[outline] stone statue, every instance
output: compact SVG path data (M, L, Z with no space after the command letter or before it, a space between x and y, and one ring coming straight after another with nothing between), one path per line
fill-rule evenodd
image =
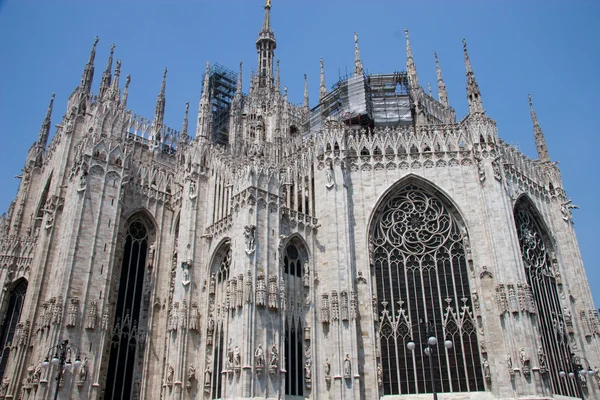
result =
M489 363L490 362L486 359L485 358L483 362L484 376L487 381L490 381L491 379L491 373Z
M173 384L174 374L174 369L172 365L169 365L167 370L166 383L167 385L171 385Z
M326 169L326 187L329 189L333 187L334 186L332 168L331 170L331 166L328 166Z
M240 351L238 346L237 345L234 349L234 367L239 368L241 365L241 356Z
M87 356L84 356L81 364L79 368L78 377L78 384L81 385L87 380L88 368L87 369L88 360Z
M255 356L255 366L258 367L264 367L265 360L264 359L264 352L261 344L259 344L255 351L254 358Z
M275 343L272 345L271 352L269 366L272 368L276 368L278 365L278 352L276 344Z
M312 375L311 368L311 363L308 361L306 361L304 368L304 374L305 382L310 384Z
M324 371L325 369L325 376L330 376L331 370L331 364L328 359L327 357L325 361L325 366Z
M526 351L525 348L521 348L520 351L520 355L519 355L522 367L522 369L524 376L528 377L530 374L530 357Z
M246 239L246 253L248 254L252 254L255 250L255 245L256 227L252 225L247 225L246 227L245 225L245 230L244 235Z
M188 369L187 379L189 383L196 379L196 369L191 363Z
M382 368L381 363L378 363L377 368L377 374L378 386L381 387L383 386L383 372Z
M347 379L351 378L351 361L348 353L346 356L343 364L344 378Z
M204 372L204 385L205 387L209 387L211 386L211 382L212 372L208 366L207 366Z

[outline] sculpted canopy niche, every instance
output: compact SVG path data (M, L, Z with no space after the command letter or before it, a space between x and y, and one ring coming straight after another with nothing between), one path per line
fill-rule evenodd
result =
M434 375L439 377L436 389L440 392L484 391L482 371L470 293L466 252L470 251L467 233L459 213L446 196L432 185L412 175L395 185L381 200L372 218L369 235L371 258L371 273L374 281L376 322L375 329L378 336L378 362L381 367L381 383L384 394L401 394L432 393L429 363L433 363ZM428 337L427 324L440 343L430 357L423 351ZM452 340L453 347L448 349L443 346L443 340ZM417 343L414 352L406 348L409 341Z

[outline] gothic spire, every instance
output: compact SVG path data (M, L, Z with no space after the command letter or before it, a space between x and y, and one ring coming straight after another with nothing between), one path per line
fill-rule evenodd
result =
M327 90L325 82L324 63L322 57L320 60L320 92L319 101L320 103L327 94Z
M271 0L266 0L266 4L264 8L264 16L262 28L256 41L256 46L258 54L258 67L259 87L272 87L273 83L273 67L274 51L276 48L276 42L274 34L271 28L270 16L271 4Z
M436 65L436 69L438 88L438 98L441 104L445 106L445 107L449 107L448 95L447 93L446 86L443 80L442 75L441 69L439 64L438 57L436 52L434 52L435 61Z
M99 41L98 36L96 36L89 58L88 62L84 68L84 72L83 73L81 82L80 87L81 92L85 94L89 94L91 90L92 80L93 82L94 68L94 62L96 53L96 49L98 41Z
M53 108L53 104L55 97L55 93L53 93L49 104L47 110L46 116L42 123L39 134L38 139L37 147L43 149L46 147L50 131L51 123L51 116Z
M120 74L121 68L121 60L117 60L115 70L114 77L112 81L110 93L110 98L113 99L118 102L120 96L119 81Z
M122 99L122 103L123 107L126 107L128 98L128 93L129 85L131 81L131 76L128 74L126 78L126 82L124 90Z
M307 79L307 75L305 73L304 75L304 107L307 111L309 108L309 96Z
M408 33L408 29L405 29L406 44L407 60L407 71L409 83L412 89L418 89L418 78L411 47Z
M469 110L471 114L478 113L482 113L483 111L480 92L472 69L470 59L468 54L466 40L463 38L462 40L463 44L465 63L466 68L467 86L467 94L469 106Z
M209 136L209 130L211 114L210 97L211 92L210 87L210 64L207 60L202 95L200 101L198 114L198 118L196 132L196 139L207 139Z
M548 151L546 141L542 130L539 124L532 102L531 96L528 95L529 106L534 129L534 137L536 144L539 159L543 162L550 162L549 152Z
M363 74L363 68L362 63L360 57L360 52L358 42L358 35L355 31L354 35L355 49L355 63L354 76L362 76Z
M110 52L105 70L102 75L100 87L99 92L99 96L98 96L100 100L104 100L105 97L108 93L110 87L111 81L111 73L112 67L113 57L115 46L116 45L112 44L110 50Z
M186 105L184 119L181 134L181 139L183 142L187 142L188 138L188 122L189 106L189 102L186 102Z
M241 96L242 94L242 76L243 66L243 62L240 62L236 90L236 94L237 96Z
M276 69L275 86L280 95L280 61L281 60L277 59L276 64Z
M167 68L165 67L161 84L160 94L158 95L156 104L154 122L155 127L158 129L163 125L165 108L165 92L166 84Z

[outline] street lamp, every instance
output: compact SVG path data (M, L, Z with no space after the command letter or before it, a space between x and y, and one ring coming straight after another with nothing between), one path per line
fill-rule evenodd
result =
M430 372L430 376L432 384L433 394L433 399L436 400L438 399L436 389L435 381L433 373L433 354L437 344L438 344L438 340L435 335L435 326L443 326L440 324L434 324L430 322L426 322L420 319L419 325L425 326L426 330L426 335L428 338L426 342L426 346L424 349L424 353L430 358L429 362ZM407 343L407 347L410 351L414 351L416 347L415 342L411 341ZM444 347L448 349L452 348L453 342L449 340L444 340Z
M596 373L591 368L589 363L586 358L580 357L573 353L572 352L570 358L568 359L569 365L568 372L562 369L559 372L559 377L564 378L567 376L572 379L575 378L578 394L582 400L584 396L583 389L581 383L582 379L586 379L586 375L592 376ZM585 360L588 365L587 369L583 367L581 363L581 359Z
M46 357L42 363L42 367L47 368L52 364L54 366L58 366L58 373L55 379L56 381L56 386L54 400L57 400L59 391L61 378L64 370L68 371L72 369L73 365L78 366L81 364L80 354L80 350L77 346L69 345L69 340L63 340L60 344L52 347L47 352ZM75 357L74 362L71 361L74 354ZM50 358L50 357L53 352L55 354Z

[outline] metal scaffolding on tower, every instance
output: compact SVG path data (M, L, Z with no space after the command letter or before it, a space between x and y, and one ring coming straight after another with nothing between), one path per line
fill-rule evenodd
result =
M215 62L210 69L209 82L209 92L211 96L212 124L212 142L226 146L229 139L229 118L232 100L235 94L237 81L237 74L233 71Z

